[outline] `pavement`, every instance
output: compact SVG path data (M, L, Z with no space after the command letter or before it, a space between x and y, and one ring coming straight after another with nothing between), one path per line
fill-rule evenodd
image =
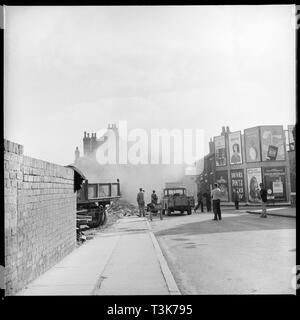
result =
M16 295L24 296L65 295L178 295L180 292L172 275L158 243L152 231L147 218L139 218L135 216L121 218L112 226L97 233L93 239L88 240L57 264L28 285Z
M287 217L296 218L296 208L294 207L279 207L277 208L267 207L267 214L272 216L276 216ZM247 213L256 214L261 214L262 210L260 209L249 209L251 210L246 210Z

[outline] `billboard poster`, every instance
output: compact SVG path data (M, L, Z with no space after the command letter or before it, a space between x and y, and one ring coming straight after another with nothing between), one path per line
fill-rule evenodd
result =
M245 129L244 132L245 148L246 162L257 162L261 161L260 146L259 130L258 126L253 128Z
M261 168L248 168L247 171L248 191L248 196L249 202L260 202L260 186L259 186L262 181Z
M222 166L226 166L227 163L226 154L225 136L217 136L219 137L214 137L215 153L215 157L216 165L217 167Z
M216 171L216 181L218 184L221 191L221 201L229 201L228 195L229 197L228 188L228 176L227 171Z
M288 125L288 138L289 150L295 150L295 144L293 132L295 126L293 125Z
M231 133L228 135L229 141L229 154L230 164L241 164L242 162L241 142L241 132L239 131L237 132Z
M263 173L264 177L264 183L265 187L267 190L269 198L273 198L271 199L286 201L286 176L285 167L269 167L264 169Z
M262 157L262 161L268 161L285 160L285 135L282 126L264 126L260 128L261 130L261 141Z
M233 199L233 193L234 189L237 189L240 195L240 201L245 202L245 197L244 178L244 173L243 169L237 169L235 170L231 170L230 173L231 182L232 198L230 199Z

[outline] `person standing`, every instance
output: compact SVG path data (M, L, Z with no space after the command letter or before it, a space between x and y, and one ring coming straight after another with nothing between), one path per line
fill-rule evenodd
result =
M196 211L200 206L201 208L201 212L204 212L203 207L203 195L201 191L200 190L197 194L197 198L198 202L197 206L194 208L194 212L196 213Z
M239 210L239 208L240 194L237 188L235 188L233 192L233 200L235 204L235 209L238 210Z
M260 183L260 195L262 208L262 212L260 216L260 217L267 218L267 211L266 207L267 201L267 191L264 186L263 183Z
M145 213L144 209L145 205L143 189L141 188L140 187L139 192L137 195L137 199L139 210L139 216L141 216L141 214L144 218L145 217Z
M221 192L220 188L219 188L217 183L215 183L214 186L215 187L211 192L211 196L213 201L213 205L214 219L212 220L220 220L222 219L221 214L220 202L221 198Z
M157 205L158 199L157 195L156 194L154 189L153 192L151 195L151 203L155 205Z
M207 212L211 212L211 194L210 190L208 190L204 193L205 201L206 199L206 204Z

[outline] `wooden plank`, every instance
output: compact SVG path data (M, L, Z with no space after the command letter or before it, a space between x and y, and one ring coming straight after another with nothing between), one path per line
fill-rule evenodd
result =
M92 221L92 218L90 217L86 217L88 218L76 218L77 221Z

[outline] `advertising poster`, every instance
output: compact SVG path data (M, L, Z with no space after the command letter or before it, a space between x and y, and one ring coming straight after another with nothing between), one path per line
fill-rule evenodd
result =
M245 202L245 197L244 178L244 173L243 169L237 169L235 170L231 170L230 172L231 182L232 198L230 199L233 199L233 193L234 189L237 189L240 195L240 201Z
M262 157L262 161L268 161L285 160L285 135L282 126L263 126L265 127L261 127L261 141Z
M295 150L295 144L293 132L295 126L293 125L288 125L288 136L289 150Z
M246 162L256 162L261 161L260 146L259 130L258 126L253 128L246 129L244 130L245 148Z
M276 200L279 200L286 201L286 176L285 167L270 167L268 168L264 168L263 175L264 173L264 183L266 190L267 188L268 195Z
M226 155L225 136L217 136L219 137L214 137L215 153L215 157L216 165L217 167L222 166L226 166L227 162Z
M230 164L240 164L242 163L242 159L241 140L241 132L239 131L237 132L231 133L228 135L229 141L229 154Z
M259 186L262 181L262 179L261 168L248 168L247 171L248 191L248 196L249 202L260 202L260 186Z
M216 181L219 185L219 187L221 191L221 201L229 201L228 195L229 197L228 188L228 178L227 171L216 171Z

